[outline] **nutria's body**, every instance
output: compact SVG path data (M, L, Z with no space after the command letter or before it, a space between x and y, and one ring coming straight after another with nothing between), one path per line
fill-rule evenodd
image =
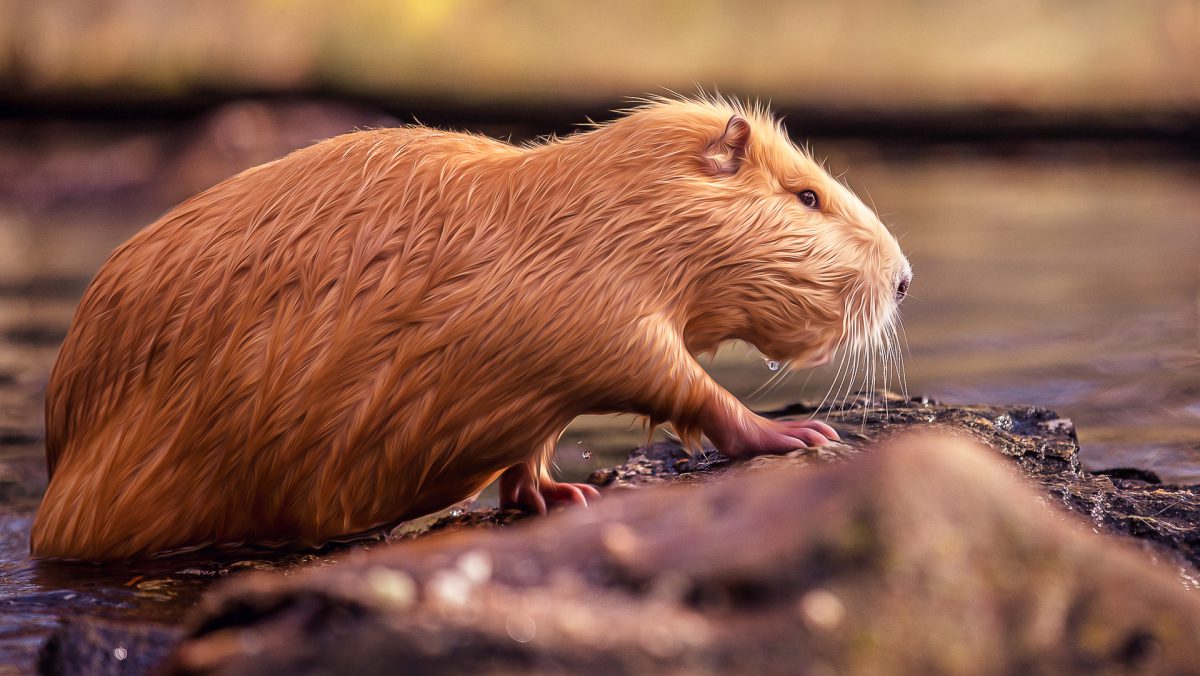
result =
M691 356L732 338L745 338L773 357L817 362L856 329L878 335L894 313L896 284L908 264L874 214L794 147L764 115L717 100L649 104L613 124L525 149L488 139L415 127L359 132L332 139L233 177L170 211L112 254L84 297L52 375L47 400L47 450L51 481L31 534L34 555L91 559L119 559L217 543L315 543L437 510L474 493L501 475L505 502L544 510L546 500L587 502L595 491L551 481L546 468L555 440L575 415L623 410L670 422L692 440L702 431L731 454L772 452L823 441L832 431L817 423L781 426L753 415L706 376ZM796 190L812 188L822 196L816 210L797 203Z

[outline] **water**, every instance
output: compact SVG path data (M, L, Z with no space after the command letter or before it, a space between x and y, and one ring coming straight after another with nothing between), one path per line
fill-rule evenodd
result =
M911 356L907 361L909 389L949 400L1042 404L1076 420L1086 466L1134 465L1151 469L1171 480L1200 483L1200 189L1198 166L1097 159L1083 163L1060 159L946 163L935 158L865 176L877 201L886 206L918 273L903 314Z
M1169 481L1200 483L1200 163L1172 160L1152 152L1079 146L1037 146L1002 155L965 148L882 149L863 143L815 143L837 169L848 169L851 184L877 206L909 255L916 275L903 309L908 348L905 357L908 390L951 402L1024 403L1045 405L1077 421L1086 467L1136 466L1154 471ZM256 564L216 566L206 559L134 568L32 564L26 561L28 525L45 481L41 445L41 393L56 351L84 286L111 249L176 201L237 169L279 154L289 146L332 133L325 121L295 130L268 149L252 145L257 132L220 143L195 142L179 153L167 136L122 131L71 154L60 147L12 181L0 181L0 617L0 662L30 669L35 648L62 613L86 612L174 623L213 579ZM835 365L808 372L784 372L744 345L732 345L705 365L722 384L761 410L800 398L820 398L830 385ZM628 417L584 417L569 429L556 462L564 476L576 479L617 460L646 437L639 423ZM197 153L210 146L235 150L218 157Z

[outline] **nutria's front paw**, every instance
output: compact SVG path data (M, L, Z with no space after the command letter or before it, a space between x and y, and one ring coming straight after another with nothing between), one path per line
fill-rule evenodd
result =
M519 465L510 468L503 473L500 480L500 506L506 509L513 508L545 515L549 508L558 505L578 504L586 507L591 502L599 499L602 495L594 486L583 484L556 482L543 478L539 481L532 470L526 465Z
M780 454L820 445L832 440L841 440L838 434L831 426L819 421L776 421L752 414L731 425L715 427L707 433L709 438L722 453L732 458L744 458L767 454Z

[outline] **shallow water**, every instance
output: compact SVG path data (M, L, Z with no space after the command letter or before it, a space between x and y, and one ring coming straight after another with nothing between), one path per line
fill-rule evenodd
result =
M1154 471L1168 481L1200 484L1200 163L1163 159L1155 155L1059 146L1035 147L1000 157L963 148L903 152L844 142L816 144L880 210L910 256L916 276L904 310L906 389L952 402L1043 404L1076 421L1087 467L1134 466ZM174 622L216 573L202 568L180 577L179 564L146 570L34 565L26 561L28 523L44 480L40 443L41 389L82 288L110 250L182 195L143 194L125 201L110 190L95 200L80 194L52 207L12 193L0 200L0 660L28 670L37 645L61 614L89 612ZM721 351L708 367L721 382L762 410L799 398L820 399L830 387L836 367L786 375L770 391L749 396L776 374L745 345ZM630 418L590 417L578 421L561 442L559 466L574 478L611 463L644 437ZM894 378L873 384L900 390L905 384Z

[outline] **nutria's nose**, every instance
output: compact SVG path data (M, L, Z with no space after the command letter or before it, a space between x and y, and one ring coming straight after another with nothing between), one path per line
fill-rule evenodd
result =
M897 303L903 301L907 294L912 278L912 273L906 271L900 276L897 287L895 298Z

